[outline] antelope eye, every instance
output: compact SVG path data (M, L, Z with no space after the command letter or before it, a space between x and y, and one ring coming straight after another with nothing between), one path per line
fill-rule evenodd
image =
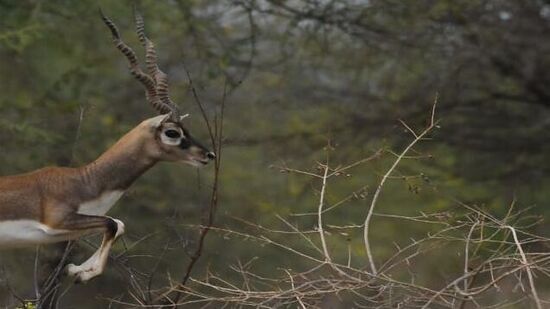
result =
M181 135L179 131L175 130L166 130L164 133L167 137L172 138L179 138Z

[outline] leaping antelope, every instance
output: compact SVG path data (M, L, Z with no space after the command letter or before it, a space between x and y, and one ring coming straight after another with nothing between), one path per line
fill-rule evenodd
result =
M181 161L194 166L206 165L209 161L215 159L215 155L193 138L182 122L183 117L177 105L170 99L168 92L167 75L158 68L154 44L145 36L143 19L136 10L135 15L136 31L146 53L146 73L141 70L136 56L133 50L123 42L114 23L101 12L101 17L111 32L115 45L126 57L130 65L130 72L145 87L147 100L161 115L143 121L124 136L96 160L84 166L76 168L60 167L47 167L29 173L10 176L0 177L0 247L16 247L50 243L71 240L93 233L103 233L102 245L90 258L80 265L69 264L66 268L67 273L78 281L85 282L102 273L107 261L109 250L114 242L124 231L124 222L104 215L109 210L135 180L159 161Z

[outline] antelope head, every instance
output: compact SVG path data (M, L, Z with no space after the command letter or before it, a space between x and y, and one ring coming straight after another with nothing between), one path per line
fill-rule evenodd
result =
M215 154L193 138L189 131L184 125L184 120L187 115L182 115L180 108L170 99L168 91L168 76L157 66L157 57L155 47L152 41L145 35L143 19L137 10L134 9L136 30L139 39L145 50L146 73L141 69L135 52L123 41L115 24L100 10L103 21L111 31L115 45L128 60L130 73L144 86L147 101L160 115L144 121L139 127L141 131L140 135L144 140L145 148L155 159L167 161L180 161L198 167L205 165L211 160L215 159Z

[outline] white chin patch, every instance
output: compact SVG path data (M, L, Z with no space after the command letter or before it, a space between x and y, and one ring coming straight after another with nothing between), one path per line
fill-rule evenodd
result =
M184 160L186 161L182 161L186 164L188 164L192 166L198 168L200 168L206 165L198 161L194 160Z

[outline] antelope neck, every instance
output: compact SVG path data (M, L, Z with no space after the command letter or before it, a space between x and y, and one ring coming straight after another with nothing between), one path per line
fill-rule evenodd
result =
M147 155L145 148L145 143L135 134L131 131L105 152L98 159L82 168L81 175L83 182L99 195L111 191L124 191L140 176L155 164L159 160Z

